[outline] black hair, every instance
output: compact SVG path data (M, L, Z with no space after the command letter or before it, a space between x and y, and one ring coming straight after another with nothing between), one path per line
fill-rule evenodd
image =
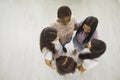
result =
M60 75L64 75L69 73L73 73L75 71L77 64L73 59L72 57L62 56L60 56L60 57L56 59L56 63L57 71ZM64 63L66 59L68 59L66 63L64 65Z
M44 47L50 50L50 52L51 50L54 55L56 52L54 44L52 44L52 40L53 41L56 39L57 35L57 30L55 28L51 27L47 27L46 29L45 27L41 33L40 38L40 46L41 52Z
M63 19L65 17L73 15L72 14L71 9L67 6L62 6L60 7L59 7L57 12L57 16L59 19Z
M83 43L88 43L96 29L98 24L98 19L96 17L90 16L86 18L83 22L81 26L79 26L78 31L77 29L76 35L79 33L84 31L83 26L85 24L89 26L90 26L91 30L88 34L88 36L84 39Z
M79 54L79 58L83 60L84 59L92 59L100 57L106 50L106 45L104 41L96 39L94 39L91 41L91 45L90 52L92 53Z

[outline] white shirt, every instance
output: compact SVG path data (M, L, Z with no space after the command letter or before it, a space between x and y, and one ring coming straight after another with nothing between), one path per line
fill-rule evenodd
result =
M55 50L56 48L57 53L53 56L51 51L49 49L45 48L44 47L42 51L44 58L44 59L49 60L53 61L52 62L52 66L55 67L56 67L55 62L56 64L55 59L63 55L63 51L62 46L58 40L56 41L53 42L53 43L55 46ZM54 61L53 59L54 57Z
M52 60L52 52L46 48L43 48L42 52L44 57L44 59L51 60Z
M78 58L78 56L79 54L75 55L77 56L77 64L78 66L82 65L85 69L89 69L97 65L98 61L98 58L92 59L86 59L82 60ZM86 52L90 52L88 48L85 48L80 54L84 54Z

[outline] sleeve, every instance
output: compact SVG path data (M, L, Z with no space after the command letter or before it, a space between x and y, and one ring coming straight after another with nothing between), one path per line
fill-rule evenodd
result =
M82 21L78 23L76 23L76 27L77 29L82 25L83 21Z
M57 26L58 28L61 24L57 21L52 23L48 26L56 28L57 30Z
M92 39L98 39L98 33L99 32L95 31L92 37Z
M52 52L50 51L44 50L43 53L44 59L48 60L52 60Z
M97 65L98 63L98 61L97 60L93 60L85 59L87 60L83 60L83 64L82 65L85 69L89 69Z

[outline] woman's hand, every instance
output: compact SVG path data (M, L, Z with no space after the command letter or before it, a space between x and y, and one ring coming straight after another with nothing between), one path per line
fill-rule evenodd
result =
M72 55L76 56L77 54L77 50L76 49L72 51Z
M82 65L78 67L78 69L80 72L84 72L86 70Z
M49 60L45 59L45 63L51 68L54 69L56 68L52 67L52 60Z

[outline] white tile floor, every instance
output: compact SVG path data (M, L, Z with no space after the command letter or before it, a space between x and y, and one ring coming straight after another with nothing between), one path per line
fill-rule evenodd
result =
M82 74L71 76L67 76L66 75L65 80L120 80L120 68L119 70L120 64L120 41L120 36L119 38L120 30L120 0L0 0L0 80L64 80L55 72L57 71L52 70L45 65L43 59L42 55L39 49L39 36L42 29L46 27L52 22L56 20L56 12L58 7L62 5L68 5L71 9L75 18L79 21L83 20L86 17L91 15L94 16L98 17L99 21L98 30L100 38L100 39L104 40L107 44L107 49L106 53L102 56L100 61L98 65Z

